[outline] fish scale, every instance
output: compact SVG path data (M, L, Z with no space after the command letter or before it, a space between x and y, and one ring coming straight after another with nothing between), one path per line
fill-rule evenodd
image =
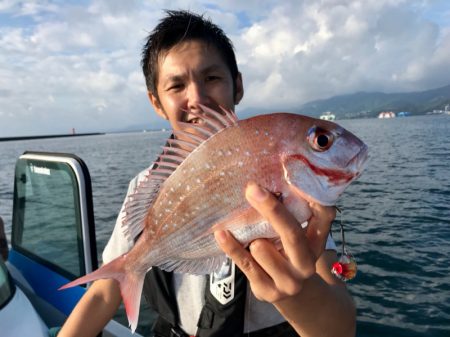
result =
M205 147L199 148L195 154L195 160L187 161L166 181L167 187L161 189L160 198L177 200L170 205L164 204L162 207L169 210L165 222L179 224L182 231L191 232L191 237L196 237L198 232L204 232L204 229L193 221L188 227L182 220L183 214L191 214L195 205L200 204L209 211L202 215L207 218L210 214L216 215L213 217L219 219L225 216L229 209L235 209L243 205L247 205L244 199L244 195L241 191L236 189L235 186L242 186L242 191L249 180L261 180L259 176L264 176L265 170L259 170L246 176L240 175L236 173L237 162L244 162L247 166L251 166L251 162L255 160L255 156L248 156L243 150L234 155L231 161L225 153L233 151L230 147L222 150L216 150L213 142L210 147ZM191 186L189 193L185 193L182 202L177 199L185 185ZM161 212L160 207L155 207L148 215L149 222L157 214ZM185 179L186 171L183 166L189 166L194 169L192 174L189 179ZM162 235L169 235L179 229L169 225L169 230ZM219 174L210 174L213 167L221 167ZM218 204L216 198L223 202L225 200L228 207L225 208ZM178 186L178 182L184 179L181 189L177 189L172 186ZM223 143L222 137L217 137L216 143ZM204 182L201 187L196 182L198 178ZM201 159L208 158L207 164ZM215 164L208 164L213 161ZM279 173L281 177L281 169ZM206 189L202 186L206 185Z
M174 132L176 138L169 140L156 164L149 169L145 178L125 204L126 217L123 222L124 234L137 241L131 250L95 271L62 287L66 288L102 278L113 278L119 281L122 296L132 331L136 329L139 312L139 306L145 273L154 266L171 271L198 274L208 274L217 270L226 258L214 239L214 232L218 230L230 230L236 238L245 245L257 238L272 238L276 240L278 235L268 223L245 200L245 186L252 180L270 191L279 194L287 209L303 224L312 214L307 203L312 201L324 205L333 205L347 186L361 174L367 158L367 146L355 136L334 123L294 114L278 113L258 116L238 121L233 113L227 111L217 112L201 105L203 112L197 115L202 124L183 124L185 129Z

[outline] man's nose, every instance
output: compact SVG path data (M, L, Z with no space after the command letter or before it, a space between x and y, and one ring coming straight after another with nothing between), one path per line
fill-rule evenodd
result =
M209 103L209 98L205 85L201 83L192 83L189 85L188 92L188 109L190 110L194 110L199 108L199 104L208 105Z

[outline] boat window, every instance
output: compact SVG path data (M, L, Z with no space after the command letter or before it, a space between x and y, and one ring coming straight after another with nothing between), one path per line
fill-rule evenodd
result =
M10 278L6 267L0 257L0 309L4 307L7 304L14 294L14 286L12 283Z
M13 244L16 249L21 251L47 265L70 277L83 275L85 271L83 252L83 241L82 237L79 194L79 189L74 171L68 163L44 161L29 159L19 159L16 166L15 187Z

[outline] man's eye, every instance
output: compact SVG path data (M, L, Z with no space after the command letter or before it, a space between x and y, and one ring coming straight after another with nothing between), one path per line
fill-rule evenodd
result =
M215 75L209 75L211 76L207 76L206 79L208 81L212 81L219 80L220 78L219 76Z
M167 90L169 91L173 91L180 90L183 88L183 84L173 84L169 86Z

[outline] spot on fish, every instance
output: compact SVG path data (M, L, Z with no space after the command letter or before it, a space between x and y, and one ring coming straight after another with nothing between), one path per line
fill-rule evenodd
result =
M210 169L211 167L212 166L208 163L205 163L205 167L206 169Z
M245 164L241 161L238 162L238 167L243 167L243 164Z
M267 131L266 130L264 134L266 135L264 136L269 136L269 132Z
M251 155L249 151L245 151L245 155L248 156L250 156Z
M191 189L189 185L186 186L186 191L190 191L190 189Z
M220 174L220 176L224 176L226 174L222 171L218 174Z
M223 156L223 152L224 151L220 150L217 152L219 156Z
M201 181L198 177L196 180L196 183L200 184L201 182Z
M259 130L256 130L255 133L257 135L259 135Z
M231 156L232 154L233 153L229 150L226 152L227 156Z

